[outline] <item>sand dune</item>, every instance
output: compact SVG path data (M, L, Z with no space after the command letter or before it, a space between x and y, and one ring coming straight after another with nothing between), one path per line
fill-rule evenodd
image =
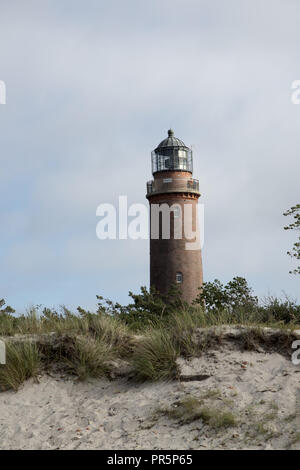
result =
M208 375L205 380L177 381L167 383L137 384L126 378L112 380L92 380L82 383L75 382L73 378L45 375L39 377L38 383L30 380L17 392L4 392L0 394L0 449L241 449L299 449L299 417L296 413L296 401L300 399L300 366L293 365L289 358L276 353L241 352L233 350L220 350L216 349L190 361L179 359L182 373L188 375ZM230 409L237 418L237 426L224 429L213 429L200 419L185 425L156 411L175 406L178 401L187 396L200 397L209 390L220 390L220 397L205 400L206 406L221 409Z

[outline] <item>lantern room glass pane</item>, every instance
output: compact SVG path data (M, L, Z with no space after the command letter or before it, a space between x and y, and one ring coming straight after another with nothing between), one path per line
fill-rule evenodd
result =
M173 148L167 148L163 149L160 149L152 152L152 174L160 171L188 171L192 173L192 150L185 148L181 149Z

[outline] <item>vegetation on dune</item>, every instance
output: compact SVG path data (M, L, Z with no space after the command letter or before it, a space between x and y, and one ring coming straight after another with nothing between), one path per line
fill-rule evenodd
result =
M222 330L216 327L223 325L244 325L236 341L241 349L258 350L262 347L266 350L288 351L294 338L292 332L300 323L300 306L286 298L282 300L270 297L259 303L244 278L237 277L224 286L220 281L206 282L193 305L189 305L181 300L180 290L174 285L168 295L160 296L153 288L149 291L143 287L140 294L130 294L133 302L126 306L122 306L97 295L98 305L94 313L79 307L76 314L63 306L57 311L52 309L33 307L25 315L15 316L12 308L5 306L4 299L0 303L0 337L6 337L7 347L7 365L0 365L0 387L17 389L24 380L35 375L40 368L56 367L74 375L81 380L91 377L110 376L111 362L117 359L124 359L132 364L134 376L138 380L169 380L178 377L177 357L196 357L212 345L219 345L222 340ZM277 328L278 332L270 336L261 328L265 326Z
M79 315L73 314L64 307L60 313L45 308L40 316L36 308L30 309L27 316L13 317L7 312L0 314L0 336L6 337L6 365L0 365L0 390L11 388L15 390L28 378L34 376L39 371L49 368L58 369L74 375L80 380L84 380L90 377L98 378L104 376L108 376L110 371L109 362L118 357L127 357L132 348L132 336L128 331L127 326L118 319L102 313L93 314L82 310ZM20 339L8 341L8 337L18 334ZM30 359L35 366L30 368ZM37 356L39 360L33 360Z
M271 351L275 350L279 353L284 353L290 350L292 342L297 339L292 330L286 329L280 329L269 335L263 328L259 327L254 327L246 329L240 333L238 340L244 350L253 351L257 350L260 348Z
M30 308L26 315L13 315L14 311L11 307L4 307L4 300L0 301L0 336L6 336L20 334L39 334L53 332L62 333L87 334L120 347L128 342L131 332L139 332L149 328L166 328L172 324L174 328L177 321L177 330L189 332L196 327L204 327L225 324L237 324L277 326L281 324L290 326L300 324L300 305L288 298L280 299L270 296L259 302L244 278L236 277L225 285L217 280L205 283L193 305L189 305L181 299L180 288L176 285L172 287L167 295L161 295L154 289L141 288L141 294L129 293L134 302L124 306L97 295L98 303L96 312L89 312L78 306L76 315L63 305L58 312L54 309L34 307Z

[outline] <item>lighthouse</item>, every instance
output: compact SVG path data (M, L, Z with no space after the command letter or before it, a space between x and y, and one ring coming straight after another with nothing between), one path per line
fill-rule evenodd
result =
M172 285L177 284L180 288L182 295L182 299L190 303L196 298L203 281L202 257L200 243L200 232L198 212L198 200L200 196L198 180L192 178L193 170L193 157L192 150L184 144L184 142L174 136L174 131L170 129L167 137L151 152L153 180L147 183L147 197L150 207L150 285L163 294L167 293Z

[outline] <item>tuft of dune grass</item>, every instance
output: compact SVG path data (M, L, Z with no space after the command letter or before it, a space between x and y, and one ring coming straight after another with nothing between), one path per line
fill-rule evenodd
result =
M40 355L37 346L31 342L13 343L8 342L6 345L6 364L0 366L0 390L2 391L12 389L17 391L24 381L32 377L36 377L38 373L40 365Z
M114 351L115 355L121 356L125 356L130 353L133 346L132 335L129 331L128 327L122 322L119 319L105 315L92 316L89 322L89 333L93 335L96 339L110 346Z
M99 378L109 375L110 367L109 362L116 357L116 352L111 345L94 337L87 335L74 335L64 334L59 336L55 336L51 341L46 341L42 340L37 344L41 353L42 361L46 368L63 370L61 371L74 375L80 380L85 380L89 378Z
M109 375L109 362L114 356L112 349L105 343L92 338L83 337L79 337L74 340L72 346L70 342L68 349L64 353L62 359L69 373L76 375L80 381L90 378L100 378Z
M213 344L222 342L222 331L215 329L209 328L209 322L208 316L201 308L190 311L184 310L171 315L167 327L175 347L179 349L180 355L186 357L193 357L198 356L200 352L209 348ZM194 333L200 328L206 328L207 330L201 334L201 341L199 341L199 336L196 340Z
M151 329L153 330L148 330L144 338L137 342L133 354L132 362L136 379L143 381L149 380L154 381L175 379L178 375L178 367L176 363L176 360L179 354L179 349L175 346L169 333L161 329Z
M236 419L232 412L203 404L203 400L193 396L189 396L176 403L170 408L160 410L160 413L165 415L170 418L176 420L181 424L187 424L197 420L202 420L203 423L214 429L232 427L236 425Z
M202 327L205 322L205 316L204 312L200 309L189 312L190 311L184 310L177 313L170 315L169 321L167 326L174 345L179 351L182 356L190 357L196 354L197 347L193 339L193 333L198 327Z

